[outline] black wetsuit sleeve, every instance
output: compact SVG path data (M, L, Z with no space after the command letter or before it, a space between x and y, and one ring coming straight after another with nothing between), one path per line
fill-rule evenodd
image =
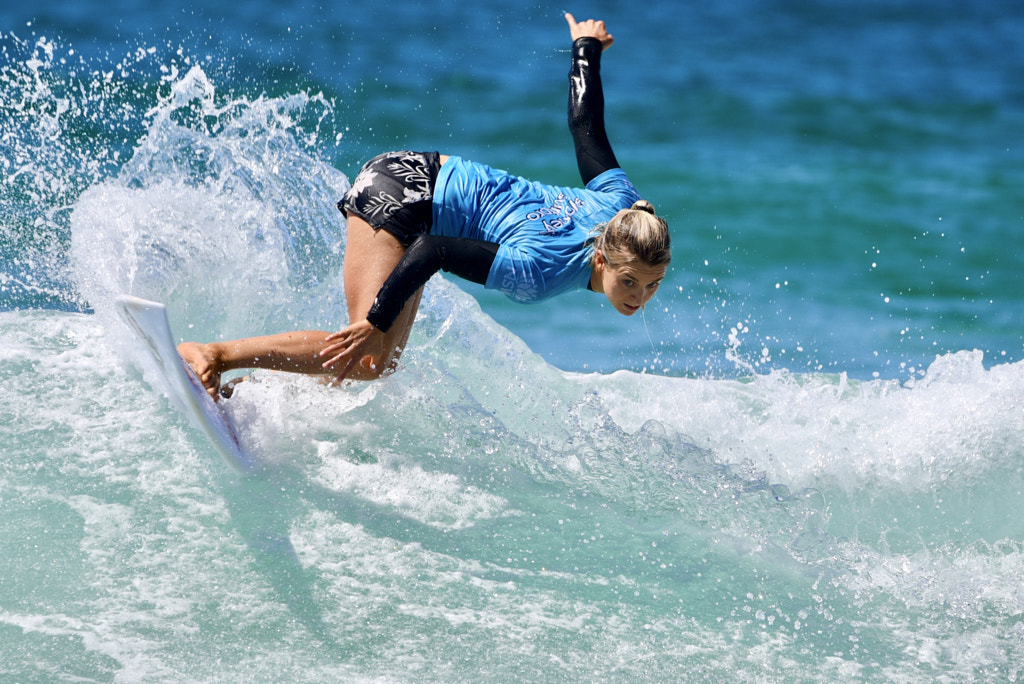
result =
M409 299L440 269L457 276L479 284L485 284L499 244L485 241L423 234L415 238L380 290L366 318L373 326L384 332L389 330Z
M602 46L598 38L584 37L573 42L571 67L569 75L570 84L568 108L569 127L573 138L579 171L584 185L605 171L619 167L606 133L604 118L604 99L600 76L600 64Z

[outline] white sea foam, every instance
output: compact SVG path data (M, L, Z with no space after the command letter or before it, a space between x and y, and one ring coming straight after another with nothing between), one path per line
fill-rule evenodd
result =
M616 420L633 429L650 419L662 421L692 437L698 445L713 445L718 458L732 462L750 462L774 480L802 487L827 479L842 487L889 486L904 490L929 489L952 478L964 478L1009 465L1020 455L1019 438L1024 432L1024 416L1015 397L1024 372L1022 363L983 367L981 352L973 351L937 357L922 379L904 384L893 381L850 381L843 375L805 375L782 372L751 376L748 380L716 381L664 378L620 373L605 377L582 376L574 380L595 387Z

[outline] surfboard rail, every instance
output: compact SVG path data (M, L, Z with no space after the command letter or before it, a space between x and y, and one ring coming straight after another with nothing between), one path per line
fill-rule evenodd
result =
M219 453L233 468L243 474L250 474L259 468L256 460L244 447L233 425L219 404L212 399L188 365L177 352L164 304L129 295L116 297L115 307L119 315L132 331L157 365L165 384L164 389L173 401L186 415L194 426L206 435Z

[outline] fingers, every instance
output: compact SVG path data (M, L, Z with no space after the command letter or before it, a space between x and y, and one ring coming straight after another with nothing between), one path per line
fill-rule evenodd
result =
M344 357L352 352L356 344L342 332L331 334L325 341L334 341L335 343L325 347L317 355L322 358L330 357L322 363L322 368L326 369L331 367Z
M602 44L602 49L607 49L613 43L614 39L607 29L604 21L589 19L582 22L577 22L572 14L568 12L564 15L570 29L571 37L574 41L579 38L584 37L593 37L599 40Z
M358 360L357 358L352 358L346 365L342 372L335 378L334 383L338 384L344 381L351 371L355 366Z
M197 376L205 391L215 402L219 400L219 374L215 374L210 372L206 372Z
M344 359L359 358L371 347L377 349L379 354L383 354L384 333L379 330L367 321L363 320L350 325L342 330L328 335L325 339L326 346L319 353L320 358L331 357L321 365L326 370Z
M329 334L324 341L328 343L332 343L322 349L318 354L320 357L324 357L334 355L334 358L323 364L325 368L338 360L339 357L345 354L347 350L353 346L353 341L351 333L346 329Z
M322 363L322 368L326 369L329 368L345 357L351 355L354 350L354 345L334 345L323 350L320 354L321 357L328 356L332 356L328 360Z
M208 348L194 343L183 343L177 347L179 355L189 372L198 382L206 392L216 402L219 398L219 389L220 373L213 356L209 355Z
M327 369L336 364L347 357L358 358L358 353L366 341L357 336L347 334L343 331L331 335L325 340L332 341L336 341L336 343L326 347L319 352L319 357L332 357L322 363L322 368Z

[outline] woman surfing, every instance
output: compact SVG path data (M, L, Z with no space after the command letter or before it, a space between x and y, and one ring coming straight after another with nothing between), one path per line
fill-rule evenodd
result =
M350 325L338 332L298 331L205 344L187 342L177 349L215 400L221 394L220 374L233 369L260 368L329 376L338 382L347 379L372 380L394 370L411 330L425 283L440 270L503 292L516 301L533 302L583 288L605 295L617 312L629 316L639 311L656 292L670 262L670 240L667 224L637 192L615 158L604 127L604 100L600 77L600 58L614 40L601 20L577 22L568 12L565 16L573 42L569 84L569 123L583 188L564 188L534 182L455 156L431 152L387 152L367 162L338 206L348 222L343 272Z

